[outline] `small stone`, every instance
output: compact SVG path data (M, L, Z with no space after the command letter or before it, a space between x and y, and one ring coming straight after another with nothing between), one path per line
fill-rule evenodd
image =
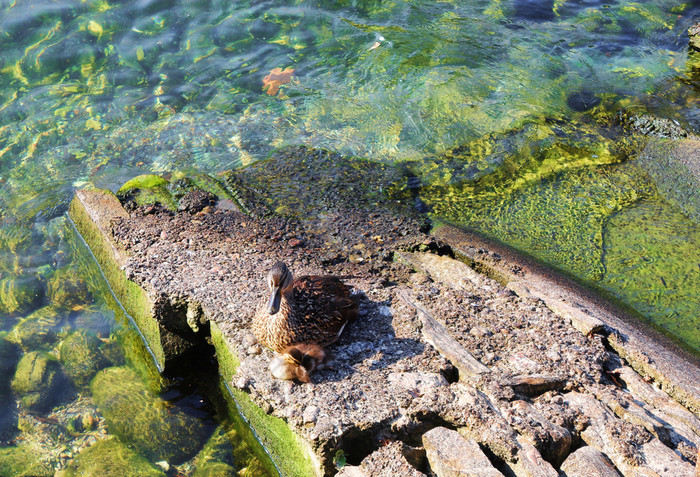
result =
M262 349L260 345L256 343L248 348L247 347L246 353L249 355L259 355L262 351Z
M296 248L301 246L305 243L304 242L302 239L296 238L294 238L289 241L289 246L293 248Z
M250 378L249 378L245 376L240 376L234 383L235 387L238 389L242 389L242 390L246 389L250 386L251 382Z
M474 439L466 439L456 431L438 427L424 434L422 438L431 469L438 477L449 476L480 477L503 477L501 473L494 467Z
M166 461L158 461L160 462L156 462L155 464L166 472L168 472L170 468L170 466L168 462Z
M315 424L317 420L319 413L319 408L314 405L310 405L305 408L303 414L302 419L305 424Z

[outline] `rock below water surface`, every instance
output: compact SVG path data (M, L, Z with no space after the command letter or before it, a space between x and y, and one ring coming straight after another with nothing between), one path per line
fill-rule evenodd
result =
M124 442L133 444L145 456L153 461L165 461L176 464L182 463L193 456L201 447L211 432L203 422L176 409L168 407L167 403L156 396L143 384L135 372L125 367L114 367L105 369L97 374L90 386L93 397L98 408L106 420L108 431L118 437Z

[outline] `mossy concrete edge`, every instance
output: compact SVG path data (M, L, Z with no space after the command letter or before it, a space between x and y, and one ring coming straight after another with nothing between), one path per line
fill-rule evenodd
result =
M148 294L142 287L127 278L122 269L124 258L109 237L107 230L103 230L105 224L109 223L114 218L127 215L116 197L111 191L104 190L77 191L69 207L69 215L81 235L91 250L102 270L115 295L119 300L126 311L133 319L147 343L160 369L165 364L165 354L162 346L159 325L153 318L153 303ZM98 203L104 220L99 221L87 210L86 204L92 200Z
M240 412L254 431L257 437L267 450L282 475L291 477L302 476L319 476L323 475L320 459L313 451L309 443L302 438L282 419L268 414L254 403L250 396L244 391L228 387L237 404ZM211 322L211 332L212 342L215 348L219 367L219 371L227 384L231 382L240 363L238 356L228 345L225 337L215 322Z

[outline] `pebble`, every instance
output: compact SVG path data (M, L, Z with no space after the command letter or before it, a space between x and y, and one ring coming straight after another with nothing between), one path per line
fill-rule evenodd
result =
M314 405L308 405L304 410L302 418L305 424L315 424L317 420L319 412L319 408Z

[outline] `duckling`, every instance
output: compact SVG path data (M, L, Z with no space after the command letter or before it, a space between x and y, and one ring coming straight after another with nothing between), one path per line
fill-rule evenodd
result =
M284 262L276 262L267 275L267 282L271 292L270 297L262 304L253 318L252 331L260 344L280 353L290 346L299 344L318 345L321 349L337 340L348 322L356 318L358 311L358 303L350 288L337 276L303 276L293 279L292 274Z
M323 366L325 362L326 355L322 347L316 344L298 344L287 348L273 359L270 364L270 369L273 376L278 379L289 380L296 379L305 383L310 382L310 377L313 372Z

